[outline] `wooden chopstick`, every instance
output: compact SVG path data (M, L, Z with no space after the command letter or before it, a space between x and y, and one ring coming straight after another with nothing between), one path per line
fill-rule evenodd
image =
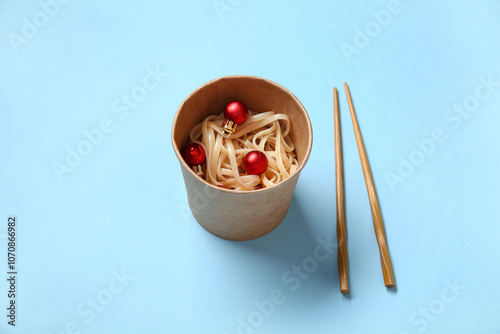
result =
M344 83L354 130L362 167L368 192L375 232L379 248L384 281L386 287L391 287L395 286L395 281L391 262L387 245L384 226L376 192L369 164L356 115L354 109L349 89L346 82Z
M334 87L334 115L335 137L335 153L336 187L337 228L338 252L338 262L340 289L341 293L345 294L349 293L348 255L347 250L345 211L344 200L343 170L342 157L342 152L340 126L340 119L337 87Z

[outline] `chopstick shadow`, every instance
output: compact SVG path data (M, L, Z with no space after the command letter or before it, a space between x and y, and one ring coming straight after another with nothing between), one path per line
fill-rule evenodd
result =
M330 290L335 293L339 293L339 282L337 264L337 254L335 221L325 221L320 223L327 227L328 231L325 235L320 235L312 232L311 226L318 221L313 222L311 218L305 215L300 203L294 195L288 213L284 220L277 228L267 235L257 239L237 243L242 247L244 247L251 251L262 253L263 256L262 261L270 262L273 267L283 268L283 274L294 266L299 266L303 268L306 264L310 266L309 272L302 268L302 272L309 277L303 280L312 280L319 281L323 296L325 289ZM325 258L328 253L327 259L322 261L316 261L317 267L313 266L315 256L315 249L322 246L321 256ZM322 245L328 244L329 241L331 254ZM331 243L335 243L334 247Z

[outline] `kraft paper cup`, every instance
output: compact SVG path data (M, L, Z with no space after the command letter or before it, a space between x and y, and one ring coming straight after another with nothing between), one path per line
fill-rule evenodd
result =
M172 125L172 142L175 153L180 162L182 172L186 187L189 205L194 217L203 228L215 235L230 240L251 240L267 234L277 227L286 215L301 171L304 167L309 157L312 146L312 127L307 112L299 100L288 90L272 81L259 77L238 75L222 77L208 82L191 93L179 106ZM274 187L251 191L238 191L217 187L210 184L195 174L182 158L181 151L189 140L189 134L193 127L210 115L221 113L229 102L236 100L244 102L250 110L258 112L272 111L287 114L290 119L291 129L289 134L295 146L299 168L294 174Z

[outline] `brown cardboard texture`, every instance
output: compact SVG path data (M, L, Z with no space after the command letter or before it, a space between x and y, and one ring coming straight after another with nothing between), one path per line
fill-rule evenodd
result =
M175 116L172 127L172 141L175 153L179 160L186 187L189 205L194 216L201 226L216 236L231 240L248 240L260 237L270 232L280 224L287 212L301 171L304 167L309 157L312 146L312 128L307 112L298 99L285 88L267 79L251 76L224 76L209 82L194 91L182 102ZM250 191L235 191L214 186L197 176L185 162L181 155L181 150L189 142L189 133L194 126L210 115L221 113L230 101L241 100L250 110L258 112L271 111L288 114L291 125L290 136L295 146L299 167L297 171L287 179L273 187Z

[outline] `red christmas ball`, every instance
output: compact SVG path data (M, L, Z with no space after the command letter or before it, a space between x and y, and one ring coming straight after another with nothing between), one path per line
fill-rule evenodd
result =
M193 143L189 143L191 144L186 145L182 152L182 155L187 164L191 166L198 165L202 164L205 161L206 157L205 151L201 145Z
M267 157L263 152L255 150L256 151L252 151L245 155L243 162L244 167L247 173L251 175L259 175L263 173L267 170L268 165L268 161Z
M241 124L241 123L245 122L248 116L248 109L245 104L239 101L233 101L227 105L225 109L224 114L225 119L228 119L233 121L237 124Z

